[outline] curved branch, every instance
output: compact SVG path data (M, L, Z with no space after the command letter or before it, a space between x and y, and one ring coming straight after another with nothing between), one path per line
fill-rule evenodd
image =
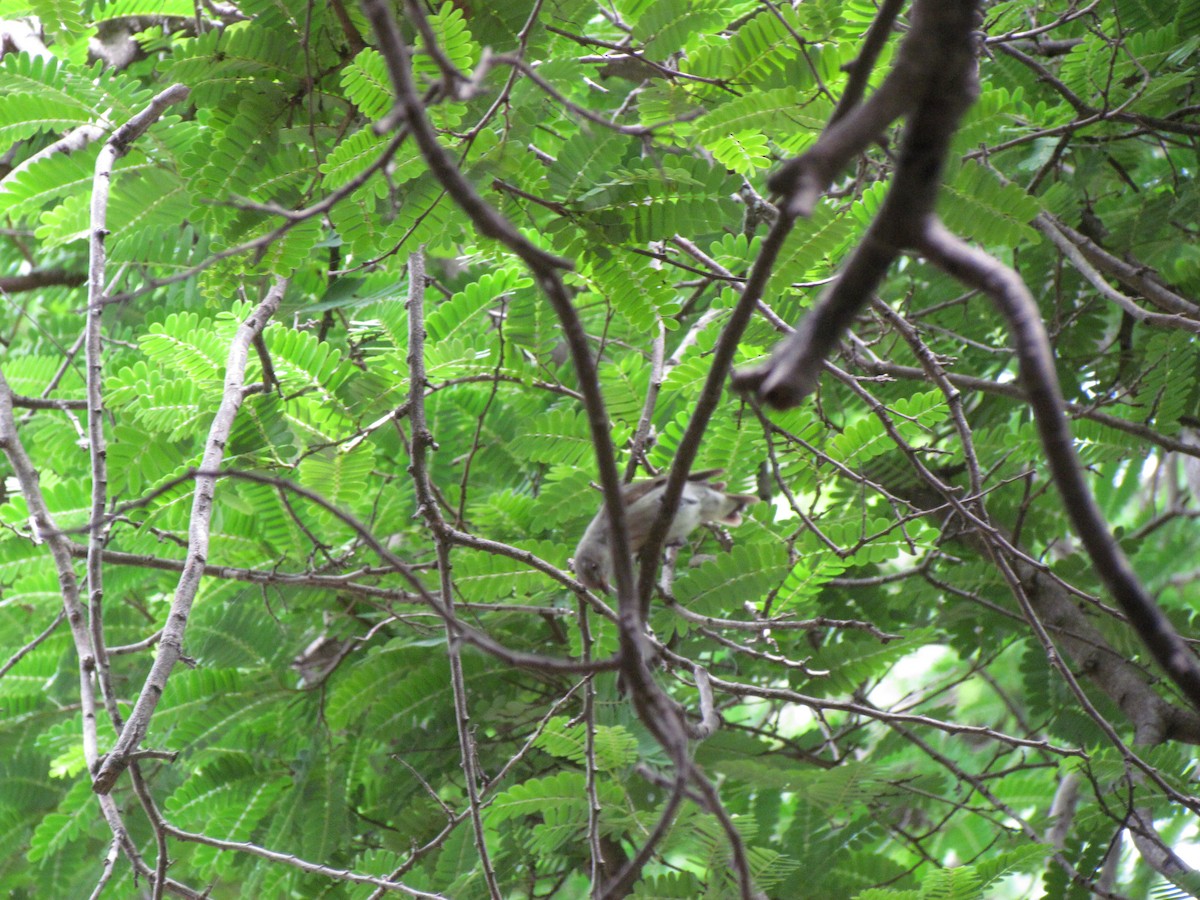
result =
M1100 578L1121 607L1155 659L1196 708L1200 710L1200 669L1193 654L1138 580L1109 529L1083 477L1065 416L1053 355L1036 303L1018 273L949 232L932 217L921 236L921 249L930 260L956 278L986 293L1003 313L1013 333L1022 378L1054 482L1063 499L1065 509Z
M1158 313L1145 310L1129 297L1109 285L1101 274L1084 253L1065 233L1044 215L1039 215L1034 224L1059 250L1077 272L1104 298L1115 304L1135 321L1158 327L1176 328L1194 333L1200 333L1200 309L1188 310L1182 307L1171 313ZM1169 291L1162 289L1155 296L1170 295Z
M803 154L783 164L768 182L770 189L783 197L780 207L797 216L809 216L819 198L842 167L878 138L889 124L906 115L913 117L906 130L905 143L911 151L917 141L925 138L938 158L929 174L936 188L940 159L962 113L974 95L964 91L962 81L973 65L969 35L977 19L974 2L936 4L930 0L915 0L911 28L897 52L895 63L878 89L865 102L857 104L859 87L855 78L847 87L849 100L843 99L816 144ZM878 52L875 42L881 45L891 18L898 14L898 3L888 2L876 18L864 52ZM937 126L935 119L943 113L949 114L948 130ZM918 128L915 120L929 118ZM923 207L911 210L918 217ZM896 184L902 183L898 172Z
M9 385L0 372L0 450L8 460L27 505L36 539L47 543L53 558L65 615L71 631L78 659L82 721L82 746L85 760L90 770L98 761L98 741L96 725L96 701L92 678L94 662L84 608L71 558L71 542L57 526L40 490L38 473L17 433ZM152 876L153 871L144 860L124 824L121 810L110 796L100 796L99 803L102 813L117 842L135 870L143 876ZM191 900L199 900L201 893L168 878L162 886Z
M894 81L903 85L904 102L895 101L890 116L871 121L872 132L853 142L836 139L840 131L864 116L874 103L882 103L883 87L866 103L827 129L814 148L786 164L771 181L772 189L784 194L780 209L804 212L814 205L813 188L825 189L828 177L881 132L891 119L913 108L904 132L894 179L881 208L835 282L830 285L790 337L780 344L766 364L734 374L734 384L777 407L795 406L815 388L824 361L860 310L869 300L900 251L912 243L933 208L948 147L961 118L977 92L971 32L976 20L975 4L919 1L914 6L912 31L900 49L897 61L884 86Z
M114 747L94 776L93 789L100 794L108 794L140 745L172 669L182 654L183 635L207 559L216 477L198 474L189 526L188 557L177 586L154 663L131 713ZM211 424L202 459L203 470L211 473L219 467L238 411L246 394L244 380L249 351L255 335L261 332L280 304L288 282L279 278L263 299L240 325L230 346L226 367L223 398Z
M441 146L413 83L408 53L388 4L382 0L363 0L362 6L375 32L396 94L397 110L416 142L430 170L482 235L497 240L525 262L557 315L579 381L610 525L616 584L619 601L619 633L622 674L631 689L639 717L678 765L687 765L687 740L681 717L654 681L647 662L648 649L637 608L629 541L610 425L587 335L560 274L573 266L570 262L536 246L509 221L486 202ZM424 15L414 3L406 4L409 15Z

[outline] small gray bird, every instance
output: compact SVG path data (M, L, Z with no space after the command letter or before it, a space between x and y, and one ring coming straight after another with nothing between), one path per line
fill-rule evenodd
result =
M741 511L747 506L758 501L757 496L724 493L725 483L708 481L721 473L722 468L690 473L682 493L680 503L667 535L667 545L682 545L690 533L703 524L714 522L735 526L742 522ZM609 518L603 506L590 523L576 549L572 564L579 581L586 587L611 592L608 580L613 573ZM668 477L664 475L624 486L622 492L632 553L637 554L645 544L648 533L658 513Z

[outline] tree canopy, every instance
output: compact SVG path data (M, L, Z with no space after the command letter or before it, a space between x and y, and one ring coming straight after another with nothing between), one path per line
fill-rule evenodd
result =
M1048 0L975 4L936 0L447 0L331 0L0 0L0 835L0 889L13 897L757 897L877 900L1200 896L1195 640L1200 589L1200 95L1200 0ZM668 507L689 470L722 469L727 491L760 496L738 528L708 527L662 553L668 510L639 561L618 553L614 596L585 590L570 569L575 544L602 507L621 517L618 483L669 474Z

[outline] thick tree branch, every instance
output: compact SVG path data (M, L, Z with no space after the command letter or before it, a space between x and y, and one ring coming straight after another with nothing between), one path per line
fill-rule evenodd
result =
M771 188L782 195L781 208L807 213L813 208L817 194L826 187L831 176L880 133L889 122L912 109L903 136L895 176L881 209L840 273L795 331L763 365L734 374L734 385L778 407L795 406L815 388L823 362L859 311L868 302L899 252L914 243L936 199L947 149L961 117L977 92L971 33L977 19L974 3L938 3L933 0L917 0L913 9L912 28L883 87L871 99L828 128L812 149L784 165L772 180ZM840 140L839 133L861 118L871 130L853 141ZM864 112L874 105L886 106L886 114L864 119ZM898 96L890 97L884 89L896 81Z
M932 218L927 224L920 245L926 256L948 273L987 294L1003 313L1012 331L1024 387L1040 435L1053 481L1063 498L1064 507L1098 574L1158 663L1195 706L1200 710L1200 669L1193 654L1140 583L1110 531L1083 477L1066 419L1053 356L1036 302L1017 273L951 233Z
M11 294L36 290L46 287L60 286L69 287L76 287L86 282L87 276L62 270L54 269L50 270L37 270L26 274L0 277L0 294Z

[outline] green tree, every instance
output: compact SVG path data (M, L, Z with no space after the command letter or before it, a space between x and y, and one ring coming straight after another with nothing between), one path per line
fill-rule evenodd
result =
M914 898L1199 896L1194 748L1200 741L1193 614L1200 596L1200 265L1197 173L1200 0L1002 3L718 0L365 3L0 0L0 835L0 888L12 897L643 897ZM569 570L574 545L603 504L617 513L620 482L669 473L668 507L688 470L717 468L732 491L761 495L737 530L705 529L663 555L664 519L638 567L618 553L615 597L586 592Z

